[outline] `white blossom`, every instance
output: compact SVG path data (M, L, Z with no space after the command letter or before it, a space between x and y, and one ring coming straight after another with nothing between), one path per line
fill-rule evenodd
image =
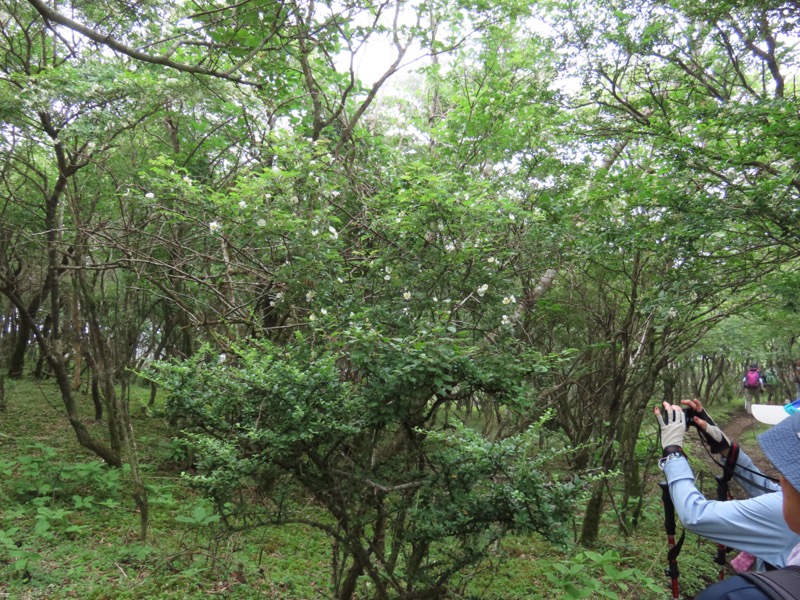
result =
M502 318L502 323L503 325L507 325L511 323L511 320L509 316L507 315L503 315Z
M185 176L181 179L183 179L183 181L189 185L192 185L192 180L189 176Z
M323 308L321 308L320 311L322 315L327 315L328 313L327 309Z
M309 317L309 321L315 321L316 319L316 318L315 314L311 313Z
M507 304L516 303L516 300L514 295L510 295L512 296L504 297L503 300L503 304Z
M311 235L315 237L319 234L319 231L317 229L313 229L311 232Z
M241 209L245 209L247 208L247 204L246 201L242 200L240 201L239 201L238 205L240 208Z
M215 221L213 221L209 223L209 228L212 233L217 231L220 227L220 226L219 222Z
M487 284L483 284L483 285L477 288L477 292L480 297L484 296L484 295L488 289L488 285Z
M156 196L155 195L153 192L149 192L145 194L145 198L148 199L152 199Z
M411 294L409 291L405 291L403 294L403 298L406 300L410 300L411 298Z
M330 233L334 240L338 239L338 233L336 229L332 226L329 226L328 229Z
M509 219L512 221L514 221L516 218L514 214L509 214Z
M310 302L316 297L316 293L313 291L308 291L306 295L306 299L309 303Z
M267 223L265 219L262 218L257 220L257 225L260 227L265 227Z

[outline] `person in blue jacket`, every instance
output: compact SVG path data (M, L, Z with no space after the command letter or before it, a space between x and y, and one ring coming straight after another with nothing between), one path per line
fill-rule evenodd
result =
M800 412L795 412L757 438L764 453L780 473L781 494L783 499L783 521L794 533L800 533ZM729 578L711 586L698 596L696 600L770 600L774 598L800 598L800 543L790 553L785 568L766 574L744 574Z
M709 500L697 489L693 472L683 451L684 436L688 427L682 406L664 403L664 414L656 407L655 412L660 428L663 453L658 465L663 469L673 503L679 518L687 530L713 541L757 557L756 568L762 570L769 565L779 568L788 565L793 551L800 542L800 534L790 529L782 518L784 501L779 485L764 476L745 452L740 449L734 470L734 476L750 498L725 501ZM693 421L707 442L711 451L726 457L731 448L731 441L716 425L698 400L681 400L682 404L692 409L694 414Z

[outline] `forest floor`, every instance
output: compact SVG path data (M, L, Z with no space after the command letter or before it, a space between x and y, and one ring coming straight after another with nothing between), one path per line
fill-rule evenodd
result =
M6 382L8 409L0 414L0 599L77 598L84 600L189 600L218 594L230 599L270 598L278 600L313 600L330 598L330 540L318 530L292 525L228 532L212 521L207 502L180 475L179 461L185 458L161 419L136 410L135 425L151 498L150 524L152 534L146 542L138 540L139 516L132 507L125 477L101 467L96 459L79 446L62 413L56 387L27 381ZM624 536L618 526L617 505L609 506L603 516L601 542L591 550L577 546L556 548L535 535L508 536L484 565L468 574L469 585L460 597L487 600L513 600L618 597L622 600L650 600L664 598L669 581L663 574L666 552L661 501L654 437L650 446L653 454L641 458L647 484L642 515L636 529ZM728 435L738 442L765 473L775 472L760 450L755 435L769 428L745 414L742 401L712 405L710 411ZM718 568L711 560L717 546L697 536L689 536L680 557L682 598L689 599L715 579ZM712 498L716 487L714 476L722 471L702 447L695 432L686 436L699 486ZM89 399L80 395L83 414L93 414ZM98 437L103 434L104 425L86 422ZM134 403L147 402L149 390L142 388ZM730 488L735 498L746 496L734 483ZM296 506L313 512L314 504L303 501ZM655 419L648 422L652 436L656 435ZM365 587L359 597L370 597ZM576 540L580 521L574 523Z

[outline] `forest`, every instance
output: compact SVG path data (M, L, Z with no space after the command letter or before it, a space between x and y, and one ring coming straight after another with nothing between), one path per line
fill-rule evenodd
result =
M789 1L517 0L0 0L0 596L14 598L398 598L665 598L669 592L657 460L661 453L653 406L697 397L724 422L742 412L741 379L749 363L758 362L767 375L772 404L795 398L794 362L800 358L800 107L797 90L800 3ZM682 583L687 599L714 579L716 567L695 537L684 549Z

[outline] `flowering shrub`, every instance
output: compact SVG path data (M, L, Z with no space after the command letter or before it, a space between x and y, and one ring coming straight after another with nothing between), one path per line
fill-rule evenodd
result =
M511 531L536 531L554 541L563 541L575 500L583 487L577 477L561 481L545 467L558 453L538 450L539 423L518 434L495 440L469 427L466 416L474 402L494 403L498 410L512 411L524 406L531 395L525 381L529 368L526 361L499 361L439 330L404 338L388 337L371 328L354 327L337 333L325 348L314 349L301 335L283 348L268 342L255 342L235 348L236 355L221 364L210 348L183 363L159 365L152 376L169 391L168 414L183 430L197 452L198 472L193 478L216 503L229 522L250 514L255 505L246 504L242 489L261 490L262 520L276 522L309 521L330 534L334 549L335 595L349 599L359 577L368 577L378 595L442 594L466 569L486 558L493 543ZM285 510L277 482L290 484L315 500L331 518L318 518Z

